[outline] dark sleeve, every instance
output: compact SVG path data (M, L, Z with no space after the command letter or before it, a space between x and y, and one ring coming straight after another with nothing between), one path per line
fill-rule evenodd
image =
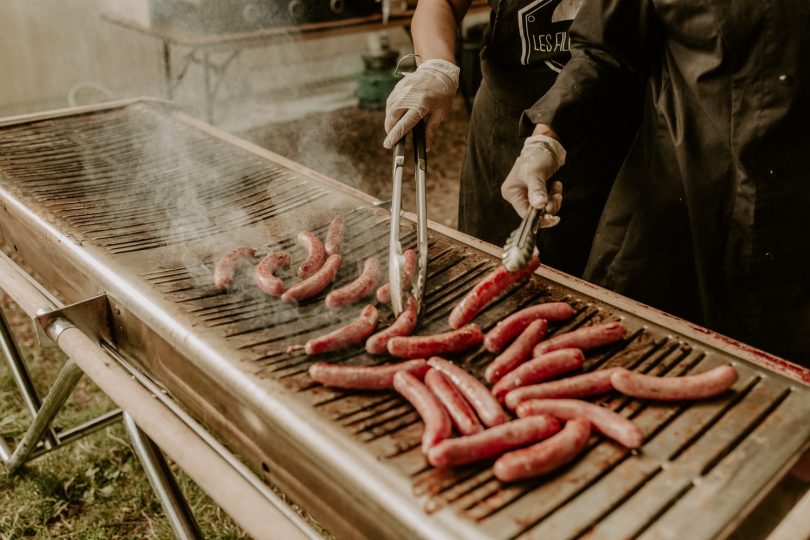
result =
M662 34L657 24L651 0L586 0L569 31L572 57L547 93L525 112L521 120L521 133L528 136L536 123L549 125L558 135L564 147L571 148L589 136L589 128L616 118L616 104L628 102L628 96L637 96L640 101L644 82L654 65L660 61Z

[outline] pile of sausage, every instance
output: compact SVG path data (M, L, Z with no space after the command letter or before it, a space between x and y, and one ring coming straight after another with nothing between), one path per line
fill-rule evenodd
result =
M715 396L728 390L738 378L735 367L724 365L697 375L681 377L654 377L616 368L567 376L581 370L587 350L619 342L626 332L620 321L592 324L545 340L549 322L566 320L575 314L570 305L561 301L527 307L502 320L485 335L473 319L509 288L532 275L541 263L534 256L526 268L513 273L500 266L482 279L453 309L447 322L452 330L438 335L412 336L417 324L417 306L412 298L406 297L404 310L392 325L374 334L380 317L376 308L369 303L351 323L290 349L303 348L309 356L342 349L365 341L366 352L373 355L386 354L406 361L372 368L315 363L308 371L312 379L330 387L369 390L393 389L406 398L421 415L424 425L421 447L429 463L436 467L451 467L494 458L493 471L498 480L509 482L548 473L573 460L587 445L593 430L633 450L642 447L644 435L630 419L582 399L613 391L637 398L657 400L690 400ZM291 263L289 253L276 252L266 255L254 269L255 284L265 293L293 303L319 294L333 281L340 266L344 224L339 215L330 224L324 243L313 233L302 231L297 238L308 254L296 272L302 280L288 289L275 272ZM332 310L351 305L371 295L382 275L378 258L369 257L357 279L326 294L325 305ZM443 356L451 355L482 346L497 357L486 367L484 377L490 388ZM251 248L237 248L220 259L215 268L215 287L229 288L240 265L252 265L255 254ZM410 249L405 254L404 284L407 288L416 265L416 254ZM376 289L377 301L390 303L390 287L384 285Z
M308 231L301 231L297 237L298 243L306 250L307 256L296 271L301 281L287 289L282 279L275 275L278 270L289 267L291 259L289 253L281 251L267 253L255 267L253 274L256 286L265 294L279 297L288 302L299 301L316 295L322 291L334 280L341 263L341 250L344 234L344 219L338 215L331 221L323 244L317 235ZM238 247L223 255L214 266L214 287L222 291L233 285L237 271L243 268L253 268L255 251L248 247ZM347 293L336 296L333 301L335 305L346 301ZM374 261L366 263L373 271Z
M493 472L500 481L509 482L550 473L574 459L587 445L593 430L633 450L641 447L645 438L637 426L630 420L610 410L581 399L613 391L637 398L660 400L687 400L711 397L727 391L737 379L736 369L726 364L697 375L681 377L655 377L615 368L563 377L582 368L585 351L622 340L626 329L617 321L591 325L544 340L549 322L569 319L575 312L568 304L560 302L540 304L516 312L494 326L485 336L472 319L510 286L531 275L539 264L535 257L528 269L513 273L500 266L471 290L450 314L449 323L454 330L439 335L425 336L396 335L400 321L366 341L367 351L373 354L387 353L407 361L383 366L363 367L316 363L308 370L312 379L324 385L341 388L372 390L393 389L409 400L425 423L420 448L434 467L451 467L494 458ZM485 381L492 385L490 389L474 376L443 357L482 345L487 351L498 354L485 370ZM328 335L329 342L344 344L343 337L355 330L343 328ZM410 334L415 326L415 315L405 311L407 322L400 325ZM370 317L362 332L373 332ZM316 348L306 352L316 354L323 349Z
M288 288L276 274L278 270L289 267L291 260L290 254L282 251L272 252L263 257L253 271L255 284L264 294L279 297L284 301L294 303L313 297L324 291L334 280L342 262L341 253L345 230L344 219L338 215L330 223L323 244L317 235L305 230L298 234L298 244L308 253L296 272L301 281ZM287 351L302 349L309 355L324 353L348 347L366 340L367 351L371 354L383 354L389 350L389 341L396 337L409 336L416 326L417 307L413 299L408 297L405 301L404 310L393 324L383 331L373 335L379 319L379 313L373 305L367 305L352 322L330 333L310 340L305 345L292 345ZM331 291L325 297L324 303L330 309L337 309L352 305L369 296L376 290L376 297L379 302L390 303L390 287L387 283L377 288L382 276L381 264L377 257L371 256L364 261L363 268L358 277L349 283ZM232 286L238 270L253 268L255 251L248 247L238 247L223 255L215 265L214 284L217 289L224 290ZM415 270L417 258L414 250L409 249L404 252L403 288L409 287ZM395 350L407 351L409 346L395 341L393 346Z

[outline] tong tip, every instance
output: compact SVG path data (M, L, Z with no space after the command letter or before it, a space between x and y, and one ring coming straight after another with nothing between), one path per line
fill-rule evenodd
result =
M523 250L513 248L504 250L502 256L502 262L508 271L513 272L520 270L526 266L530 257L527 257Z
M526 267L534 251L535 245L533 236L524 237L519 243L518 231L514 231L510 236L504 246L504 250L501 257L503 265L512 273Z

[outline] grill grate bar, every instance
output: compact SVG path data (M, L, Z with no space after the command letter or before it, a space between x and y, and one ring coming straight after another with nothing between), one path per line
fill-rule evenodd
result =
M278 205L271 205L259 212L253 212L241 219L235 218L219 223L216 227L212 227L206 232L199 232L175 235L165 239L150 238L137 242L106 244L110 251L117 254L172 245L184 242L189 242L207 237L214 233L226 233L230 228L241 227L256 224L266 219L287 213L306 204L328 195L328 191L317 188L305 192Z
M65 212L66 216L70 218L72 223L78 226L90 227L122 223L126 221L130 222L147 219L157 216L163 217L162 222L166 223L165 214L171 210L178 213L175 219L179 220L183 219L190 220L174 209L147 204L142 206L134 207L126 205L121 208L116 217L111 216L108 210L104 210L99 212L83 213L79 211L73 212ZM267 181L267 177L256 177L252 179L247 178L240 189L223 190L222 194L214 197L220 201L220 205L209 204L208 210L213 211L227 206L228 202L238 203L257 194L257 190L264 186ZM148 221L141 221L142 224L155 223ZM92 227L88 232L97 232Z
M183 218L178 218L167 216L151 222L142 222L136 225L124 224L120 226L109 226L105 228L89 227L86 232L93 235L96 240L113 239L122 236L130 236L140 234L160 235L168 227L182 230L188 228L197 233L199 227L203 225L202 233L209 232L219 225L219 221L224 221L224 225L237 224L242 213L246 217L254 216L256 212L263 211L267 203L272 204L273 198L258 195L263 190L257 186L253 190L237 192L238 198L223 198L223 204L212 207L210 210L221 212L219 219L198 216ZM284 195L289 192L296 192L295 197L303 196L320 192L318 188L312 187L302 193L298 192L302 186L293 186L292 189L283 191L280 195ZM243 206L235 206L239 203L250 199L254 199L250 203ZM250 207L259 206L259 210L246 212ZM206 221L217 222L207 227L204 225ZM180 236L188 233L171 233L167 236L174 234ZM282 198L281 202L287 202L290 198ZM105 231L111 231L107 234L97 234ZM164 214L169 210L165 209ZM116 232L122 230L126 232ZM229 218L230 213L233 217Z

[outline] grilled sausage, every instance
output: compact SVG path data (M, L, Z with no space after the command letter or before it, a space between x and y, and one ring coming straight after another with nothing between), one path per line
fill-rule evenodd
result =
M339 254L340 255L345 232L345 225L343 217L340 215L336 215L330 223L325 239L324 247L326 255Z
M406 291L410 287L417 262L417 257L416 252L412 249L408 249L403 252L403 254L405 261L402 278L401 277L403 291ZM389 303L391 300L390 283L386 283L376 290L376 298L382 303Z
M353 281L344 286L334 290L327 294L325 301L326 306L331 309L335 309L355 303L371 293L379 280L381 268L379 260L372 256L365 260L362 273Z
M526 268L513 272L508 271L504 266L500 266L495 270L486 276L470 291L465 296L452 311L449 317L449 323L452 328L457 329L472 321L483 308L500 295L511 285L530 276L539 267L540 263L538 256L533 256Z
M378 321L378 311L373 305L367 305L362 311L358 318L346 325L323 336L309 340L305 345L305 351L307 355L314 355L341 349L345 348L362 341L372 334Z
M497 479L503 482L509 482L534 477L554 471L575 458L586 446L591 430L588 420L580 418L567 422L563 430L548 439L526 448L510 452L499 458L493 466L493 471Z
M428 462L435 467L451 467L491 458L513 449L529 444L548 437L560 431L560 423L551 416L543 415L514 420L488 429L479 433L457 438L447 439L431 448L428 454Z
M444 359L437 357L432 357L427 361L430 366L446 375L462 393L475 410L484 425L490 427L507 422L507 417L505 412L486 387L473 376L460 367Z
M283 281L274 275L274 272L283 267L288 267L290 262L290 257L288 253L282 252L275 252L267 255L259 262L254 273L254 280L259 289L266 294L274 296L280 296L284 291L285 287Z
M309 367L309 375L313 380L326 386L349 389L376 390L393 388L393 379L396 371L406 371L418 379L422 379L429 368L424 359L420 359L382 366L349 366L321 363L316 363Z
M470 324L458 330L429 336L392 337L387 344L387 351L393 356L405 358L424 358L432 355L449 354L457 353L479 345L483 340L483 335L478 325Z
M299 301L316 295L325 289L333 280L339 269L341 262L341 255L334 254L329 256L321 268L313 275L290 288L282 294L281 299L287 302Z
M217 261L214 271L214 284L215 288L222 290L231 286L234 280L236 271L238 267L252 264L255 253L253 249L248 247L239 247L230 251L224 255Z
M314 234L308 231L301 231L297 237L299 244L307 251L307 256L305 260L299 267L297 273L301 279L305 279L311 276L320 269L323 265L326 257L324 247L319 238Z
M621 369L613 373L610 380L613 387L617 390L629 396L646 399L672 401L701 399L716 396L728 390L738 379L737 369L730 365L724 365L700 374L680 377L660 377L645 375Z
M624 327L620 321L606 323L583 327L571 332L558 335L546 341L541 342L534 348L534 356L539 356L547 352L565 348L578 348L584 350L588 350L600 346L616 342L623 338L625 331Z
M458 431L463 435L471 435L482 431L482 427L473 409L460 392L442 373L432 368L425 374L424 382L427 386L445 407Z
M546 332L548 327L548 322L544 319L539 319L532 322L525 328L517 339L501 354L493 360L486 369L485 374L485 378L490 384L495 383L529 358L535 345L542 339Z
M484 344L485 349L494 353L500 352L514 337L518 335L532 322L539 319L544 319L548 321L555 321L566 320L574 315L574 309L568 304L564 302L553 302L536 305L526 308L512 314L500 322L486 334Z
M424 426L421 449L426 454L432 446L451 436L452 428L450 418L440 402L425 385L407 371L397 371L393 379L394 388L412 404L423 420Z
M392 325L368 338L366 342L366 351L370 354L384 354L387 350L387 343L391 338L401 336L410 336L415 328L417 321L417 305L412 296L406 297L403 311Z
M492 389L492 393L499 401L503 401L507 393L517 388L537 383L561 374L580 368L584 362L584 355L580 349L560 349L533 359L519 366L496 383Z
M577 418L587 418L598 431L631 449L639 448L643 443L643 435L637 426L629 420L610 410L585 401L570 399L543 399L525 401L518 405L516 412L519 417L531 416L537 414L547 414L563 420L573 420Z
M515 410L519 403L532 399L573 398L581 398L606 393L612 390L611 375L620 368L609 368L562 379L518 388L510 391L506 394L504 401L510 410Z

